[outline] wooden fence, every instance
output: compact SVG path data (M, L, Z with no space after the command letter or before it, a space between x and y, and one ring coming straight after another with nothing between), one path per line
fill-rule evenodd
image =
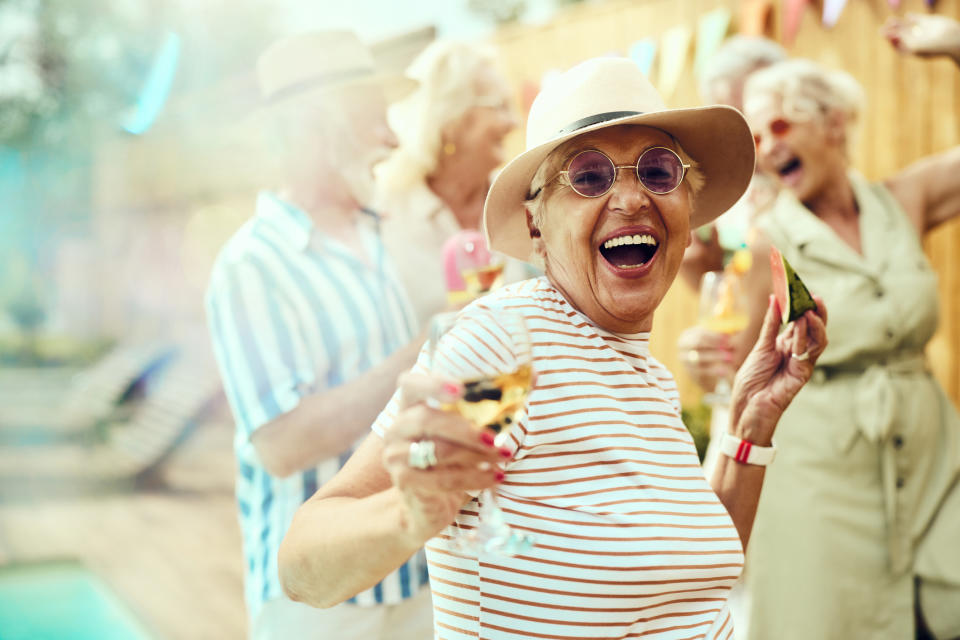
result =
M853 152L853 165L871 179L881 179L923 156L960 144L960 70L949 60L927 61L899 56L879 34L880 26L893 11L886 0L850 0L837 25L829 31L820 24L821 1L814 0L806 11L796 40L788 50L791 55L811 58L829 66L849 71L863 86L867 97L867 106ZM739 0L613 0L575 5L557 15L550 23L538 26L512 26L499 30L493 40L501 55L502 65L516 92L517 104L523 104L525 86L536 85L546 71L564 69L585 58L615 52L623 54L633 42L645 37L657 38L669 28L685 24L695 35L698 21L705 12L724 6L734 14L730 33L737 31ZM940 328L927 349L934 371L956 405L960 400L960 222L954 221L931 233L924 246L940 278ZM676 353L676 338L682 330L696 322L696 296L679 280L668 294L655 317L652 350L677 376L685 404L696 400L701 392L685 375ZM692 48L685 72L673 95L666 98L671 106L698 106ZM960 19L960 0L939 0L935 12ZM767 36L781 40L781 18L775 7ZM522 149L523 133L521 129L507 141L510 156ZM923 0L905 0L900 11L927 11Z

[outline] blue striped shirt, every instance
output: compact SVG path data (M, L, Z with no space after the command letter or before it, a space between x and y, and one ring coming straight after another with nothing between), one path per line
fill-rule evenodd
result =
M320 462L316 467L283 479L270 475L260 463L249 437L256 429L297 406L302 396L341 385L378 363L414 338L417 321L380 241L372 219L361 224L362 243L374 264L359 259L342 245L319 232L305 213L265 191L258 198L256 215L236 232L217 257L206 296L207 318L226 394L236 422L234 445L237 462L236 488L245 557L245 596L251 620L266 600L282 597L276 558L279 545L298 507L337 472L353 451ZM422 551L380 583L351 599L357 605L393 604L413 595L428 580Z

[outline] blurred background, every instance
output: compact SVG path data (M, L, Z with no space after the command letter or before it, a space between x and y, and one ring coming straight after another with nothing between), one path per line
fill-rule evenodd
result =
M592 55L628 55L646 70L673 107L699 104L695 71L727 35L742 32L766 35L784 44L790 52L851 72L864 86L868 103L852 163L874 180L923 156L960 143L960 74L949 60L923 61L898 56L878 32L886 17L908 11L934 12L960 19L960 0L434 0L411 3L375 0L297 2L292 0L0 0L0 637L239 638L245 635L240 542L233 491L232 424L207 342L201 297L217 249L252 214L255 192L271 183L268 144L257 124L257 89L252 69L259 51L280 35L312 28L350 27L372 46L382 65L402 69L432 38L451 37L491 43L497 51L522 123L507 141L508 158L523 148L522 118L541 84L552 74ZM956 404L960 391L960 224L953 222L936 231L925 247L940 278L941 324L928 354L936 374ZM684 404L695 418L701 392L685 377L676 355L676 336L697 320L697 302L691 290L677 283L656 315L653 350L679 378ZM65 625L66 635L31 636L31 625Z

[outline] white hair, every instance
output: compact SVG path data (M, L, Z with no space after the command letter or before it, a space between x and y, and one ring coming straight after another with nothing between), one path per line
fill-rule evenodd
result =
M719 103L729 104L734 86L744 82L749 75L757 70L787 59L787 53L781 45L764 37L737 35L728 39L717 50L703 69L699 79L699 92L703 101L708 104Z
M756 72L748 78L744 91L745 112L748 105L774 98L780 99L784 114L799 121L824 120L831 114L840 114L849 129L857 123L863 107L864 95L860 84L846 71L829 69L811 60L805 59L790 59Z
M494 67L496 59L491 48L455 41L436 41L427 47L407 69L406 75L418 81L420 86L410 95L389 108L389 121L398 138L399 147L379 168L379 175L389 187L402 188L421 181L435 169L443 142L442 137L444 127L460 118L472 107L478 105L478 79L483 72Z

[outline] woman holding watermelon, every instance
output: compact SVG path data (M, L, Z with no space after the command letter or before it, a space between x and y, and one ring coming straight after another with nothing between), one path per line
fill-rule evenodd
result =
M767 464L773 457L771 438L782 411L809 377L825 345L826 305L808 312L780 334L776 305L768 298L763 334L736 378L727 453L708 485L689 434L681 423L679 397L671 374L649 355L649 334L657 308L677 275L692 227L709 222L740 198L752 175L754 151L749 129L738 111L724 106L669 110L637 65L625 58L593 58L573 67L543 89L528 116L527 148L497 175L486 198L484 225L491 249L544 266L544 276L501 288L465 308L451 328L421 357L350 462L299 509L279 554L280 577L288 596L318 606L331 606L368 587L425 544L433 593L436 637L523 640L534 638L692 638L729 640L734 632L725 599L740 570ZM529 393L499 440L487 420L475 418L481 401L496 402L517 391ZM513 535L498 535L480 548L463 549L462 535L502 526L537 537L533 546L504 545ZM492 489L501 508L499 523L489 514L484 488ZM509 315L519 317L530 333L507 331ZM533 365L516 366L522 352L530 356ZM492 395L480 398L474 391L479 383Z
M777 179L782 191L769 213L757 222L762 234L752 250L765 258L770 246L775 246L831 310L828 347L819 361L811 381L784 414L777 432L778 460L768 471L744 574L750 639L957 638L960 632L960 417L929 371L923 352L937 325L937 280L921 248L923 235L960 213L960 147L926 158L882 182L871 183L849 168L848 144L859 112L861 89L849 74L825 69L809 60L790 60L751 75L745 89L744 110L755 136L759 167ZM771 286L789 298L783 282L771 283L769 270L753 268L750 288L754 293L753 327L762 316ZM954 57L960 62L960 29L954 24ZM774 278L784 278L783 269L774 269ZM740 338L750 344L757 333Z

